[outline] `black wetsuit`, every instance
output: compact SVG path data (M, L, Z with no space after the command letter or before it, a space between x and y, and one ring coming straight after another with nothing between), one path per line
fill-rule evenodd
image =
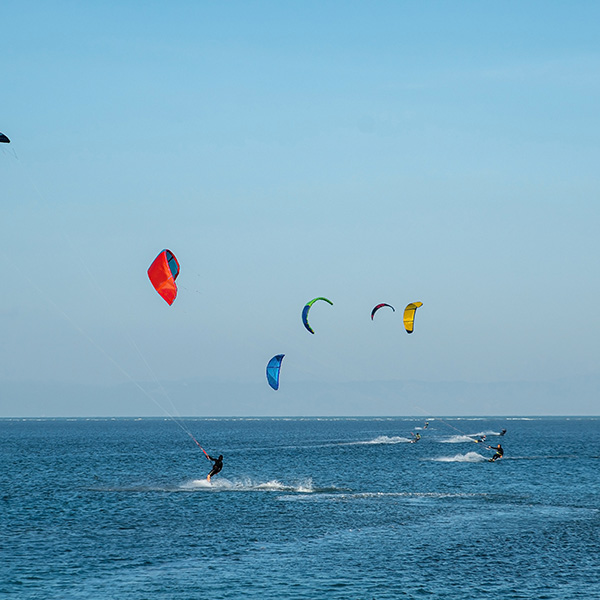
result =
M215 475L221 471L223 467L223 458L221 454L218 458L214 458L210 456L209 455L208 459L214 462L214 464L208 476L209 481L213 475Z
M491 449L495 450L495 453L490 460L492 462L497 460L503 457L504 452L501 446L499 444L496 448L490 447Z
M500 433L499 435L502 436L504 436L506 432L506 429L503 429Z

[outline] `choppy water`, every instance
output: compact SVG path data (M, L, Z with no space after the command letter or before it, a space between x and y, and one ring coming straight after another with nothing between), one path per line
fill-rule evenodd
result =
M191 599L349 599L433 598L539 599L600 598L600 419L434 419L418 444L407 443L424 419L188 419L184 424L211 454L224 454L224 469L211 486L204 481L210 465L189 437L170 420L0 420L0 598L32 599L186 600ZM506 457L497 463L486 462L492 453L467 437L484 433L492 443L502 442ZM504 428L509 432L502 438L492 435Z

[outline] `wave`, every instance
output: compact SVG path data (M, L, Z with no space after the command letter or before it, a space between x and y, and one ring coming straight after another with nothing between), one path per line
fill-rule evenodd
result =
M430 459L437 462L467 462L471 463L482 462L487 462L489 459L481 455L476 452L469 452L465 454L458 454L452 457L442 457Z

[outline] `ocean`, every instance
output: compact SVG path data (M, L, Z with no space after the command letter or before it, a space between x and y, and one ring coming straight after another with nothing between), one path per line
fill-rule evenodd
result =
M0 429L0 598L59 600L324 599L364 600L405 599L599 599L600 591L600 418L430 418L427 430L420 418L311 418L135 419L1 419ZM212 456L224 455L224 468L209 485L204 478L212 466L187 432L191 433ZM487 462L493 452L468 437L485 434L490 445L502 444L506 455L496 463ZM422 437L418 443L408 443L417 431Z

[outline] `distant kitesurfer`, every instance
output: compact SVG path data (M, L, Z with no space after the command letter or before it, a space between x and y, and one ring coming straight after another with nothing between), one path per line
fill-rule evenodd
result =
M411 432L411 435L413 436L413 440L412 438L411 443L415 443L419 441L421 439L421 435L418 432L415 434Z
M493 462L503 457L504 452L503 449L499 443L496 447L488 446L488 449L495 450L495 453L490 460L488 461Z
M504 436L507 430L506 429L502 429L499 435L502 436Z
M429 423L427 420L424 425L423 429L427 429L429 425Z
M223 456L219 454L219 458L214 458L208 455L208 459L214 462L214 464L210 472L207 476L207 481L211 482L210 481L211 477L215 475L221 471L223 467Z
M484 434L482 435L481 435L477 438L473 440L476 443L484 443L486 439L486 435Z

